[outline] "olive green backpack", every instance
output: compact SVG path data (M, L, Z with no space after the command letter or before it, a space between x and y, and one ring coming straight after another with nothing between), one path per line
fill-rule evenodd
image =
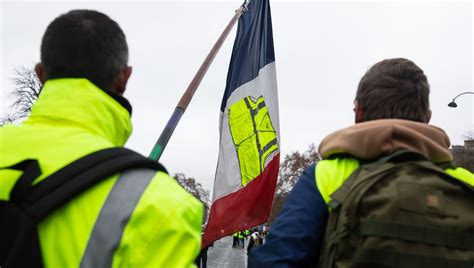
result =
M331 197L329 204L330 213L321 255L319 267L330 268L356 267L361 268L382 267L399 268L474 268L474 188L446 174L442 168L411 152L403 150L382 158L375 162L360 166Z

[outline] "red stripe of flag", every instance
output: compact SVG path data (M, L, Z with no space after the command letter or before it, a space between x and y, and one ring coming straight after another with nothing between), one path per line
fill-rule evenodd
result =
M205 248L213 242L223 237L234 233L241 230L245 230L266 222L268 219L272 205L277 180L279 165L279 153L273 157L273 159L267 165L262 173L240 190L220 198L213 203L211 208L210 217L204 234L202 238L202 248Z

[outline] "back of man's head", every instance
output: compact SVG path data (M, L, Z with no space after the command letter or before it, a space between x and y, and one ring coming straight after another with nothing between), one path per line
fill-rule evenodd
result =
M105 14L96 11L88 10L73 10L58 17L48 26L42 40L41 49L41 60L45 73L46 79L65 78L86 78L102 89L108 89L113 82L119 71L127 67L128 59L128 48L125 36L119 25Z
M401 58L387 59L377 63L370 68L362 78L359 84L356 96L356 104L361 116L356 120L361 122L379 119L396 118L428 123L431 113L429 106L429 94L430 88L426 77L423 71L416 64L409 60Z

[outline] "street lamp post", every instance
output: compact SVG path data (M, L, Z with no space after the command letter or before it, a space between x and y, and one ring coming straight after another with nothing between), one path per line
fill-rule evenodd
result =
M457 104L455 102L456 98L457 98L462 95L467 94L474 94L474 92L465 92L461 93L454 98L453 101L452 101L447 105L452 108L456 108L457 106Z

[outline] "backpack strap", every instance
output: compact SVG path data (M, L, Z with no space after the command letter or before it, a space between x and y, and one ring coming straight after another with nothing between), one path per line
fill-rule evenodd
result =
M389 171L394 167L391 165L386 165L383 169L378 168L384 164L392 162L403 162L417 160L427 160L427 158L418 153L404 149L395 152L389 155L381 157L375 161L363 164L357 168L331 196L330 195L331 199L328 205L331 209L335 209L344 202L352 187L352 186L362 172L376 170L377 174L381 174Z
M436 172L441 175L441 177L456 184L468 189L469 191L474 192L474 187L445 173L442 167L430 162L427 158L420 154L409 150L403 149L386 156L380 158L374 162L363 164L352 173L346 180L341 187L336 190L331 196L331 199L328 205L331 209L335 209L340 206L344 202L352 187L352 186L359 177L360 173L368 171L377 172L371 175L374 176L391 171L396 164L401 162L416 161L419 167ZM391 165L385 165L382 169L381 166L388 163Z
M472 260L468 260L452 259L452 256L440 256L438 257L417 255L412 253L403 253L370 248L363 248L358 251L351 263L356 267L408 267L431 268L472 268Z
M41 170L37 160L33 159L28 159L16 164L8 167L0 168L0 169L9 169L14 170L23 171L22 175L19 178L12 189L10 193L10 199L9 197L10 202L15 204L19 203L23 196L24 196L35 179L41 175Z
M358 233L362 236L375 236L384 237L408 241L447 247L463 250L474 250L474 235L454 229L449 229L449 230L427 226L418 226L378 220L374 219L360 221L358 228Z
M25 170L25 172L15 185L11 194L17 204L25 210L36 222L40 222L52 212L71 200L94 185L117 173L134 168L147 168L165 172L167 171L162 165L131 150L123 148L107 148L90 154L73 162L54 173L35 185L31 184L41 173ZM33 170L32 166L37 166L37 160L35 165L30 163L29 168Z
M384 156L371 163L370 163L363 165L363 169L364 168L368 170L372 170L375 169L384 164L390 162L402 162L419 160L423 160L430 161L426 157L416 152L411 151L406 149L402 149L402 150L395 151L394 153Z

